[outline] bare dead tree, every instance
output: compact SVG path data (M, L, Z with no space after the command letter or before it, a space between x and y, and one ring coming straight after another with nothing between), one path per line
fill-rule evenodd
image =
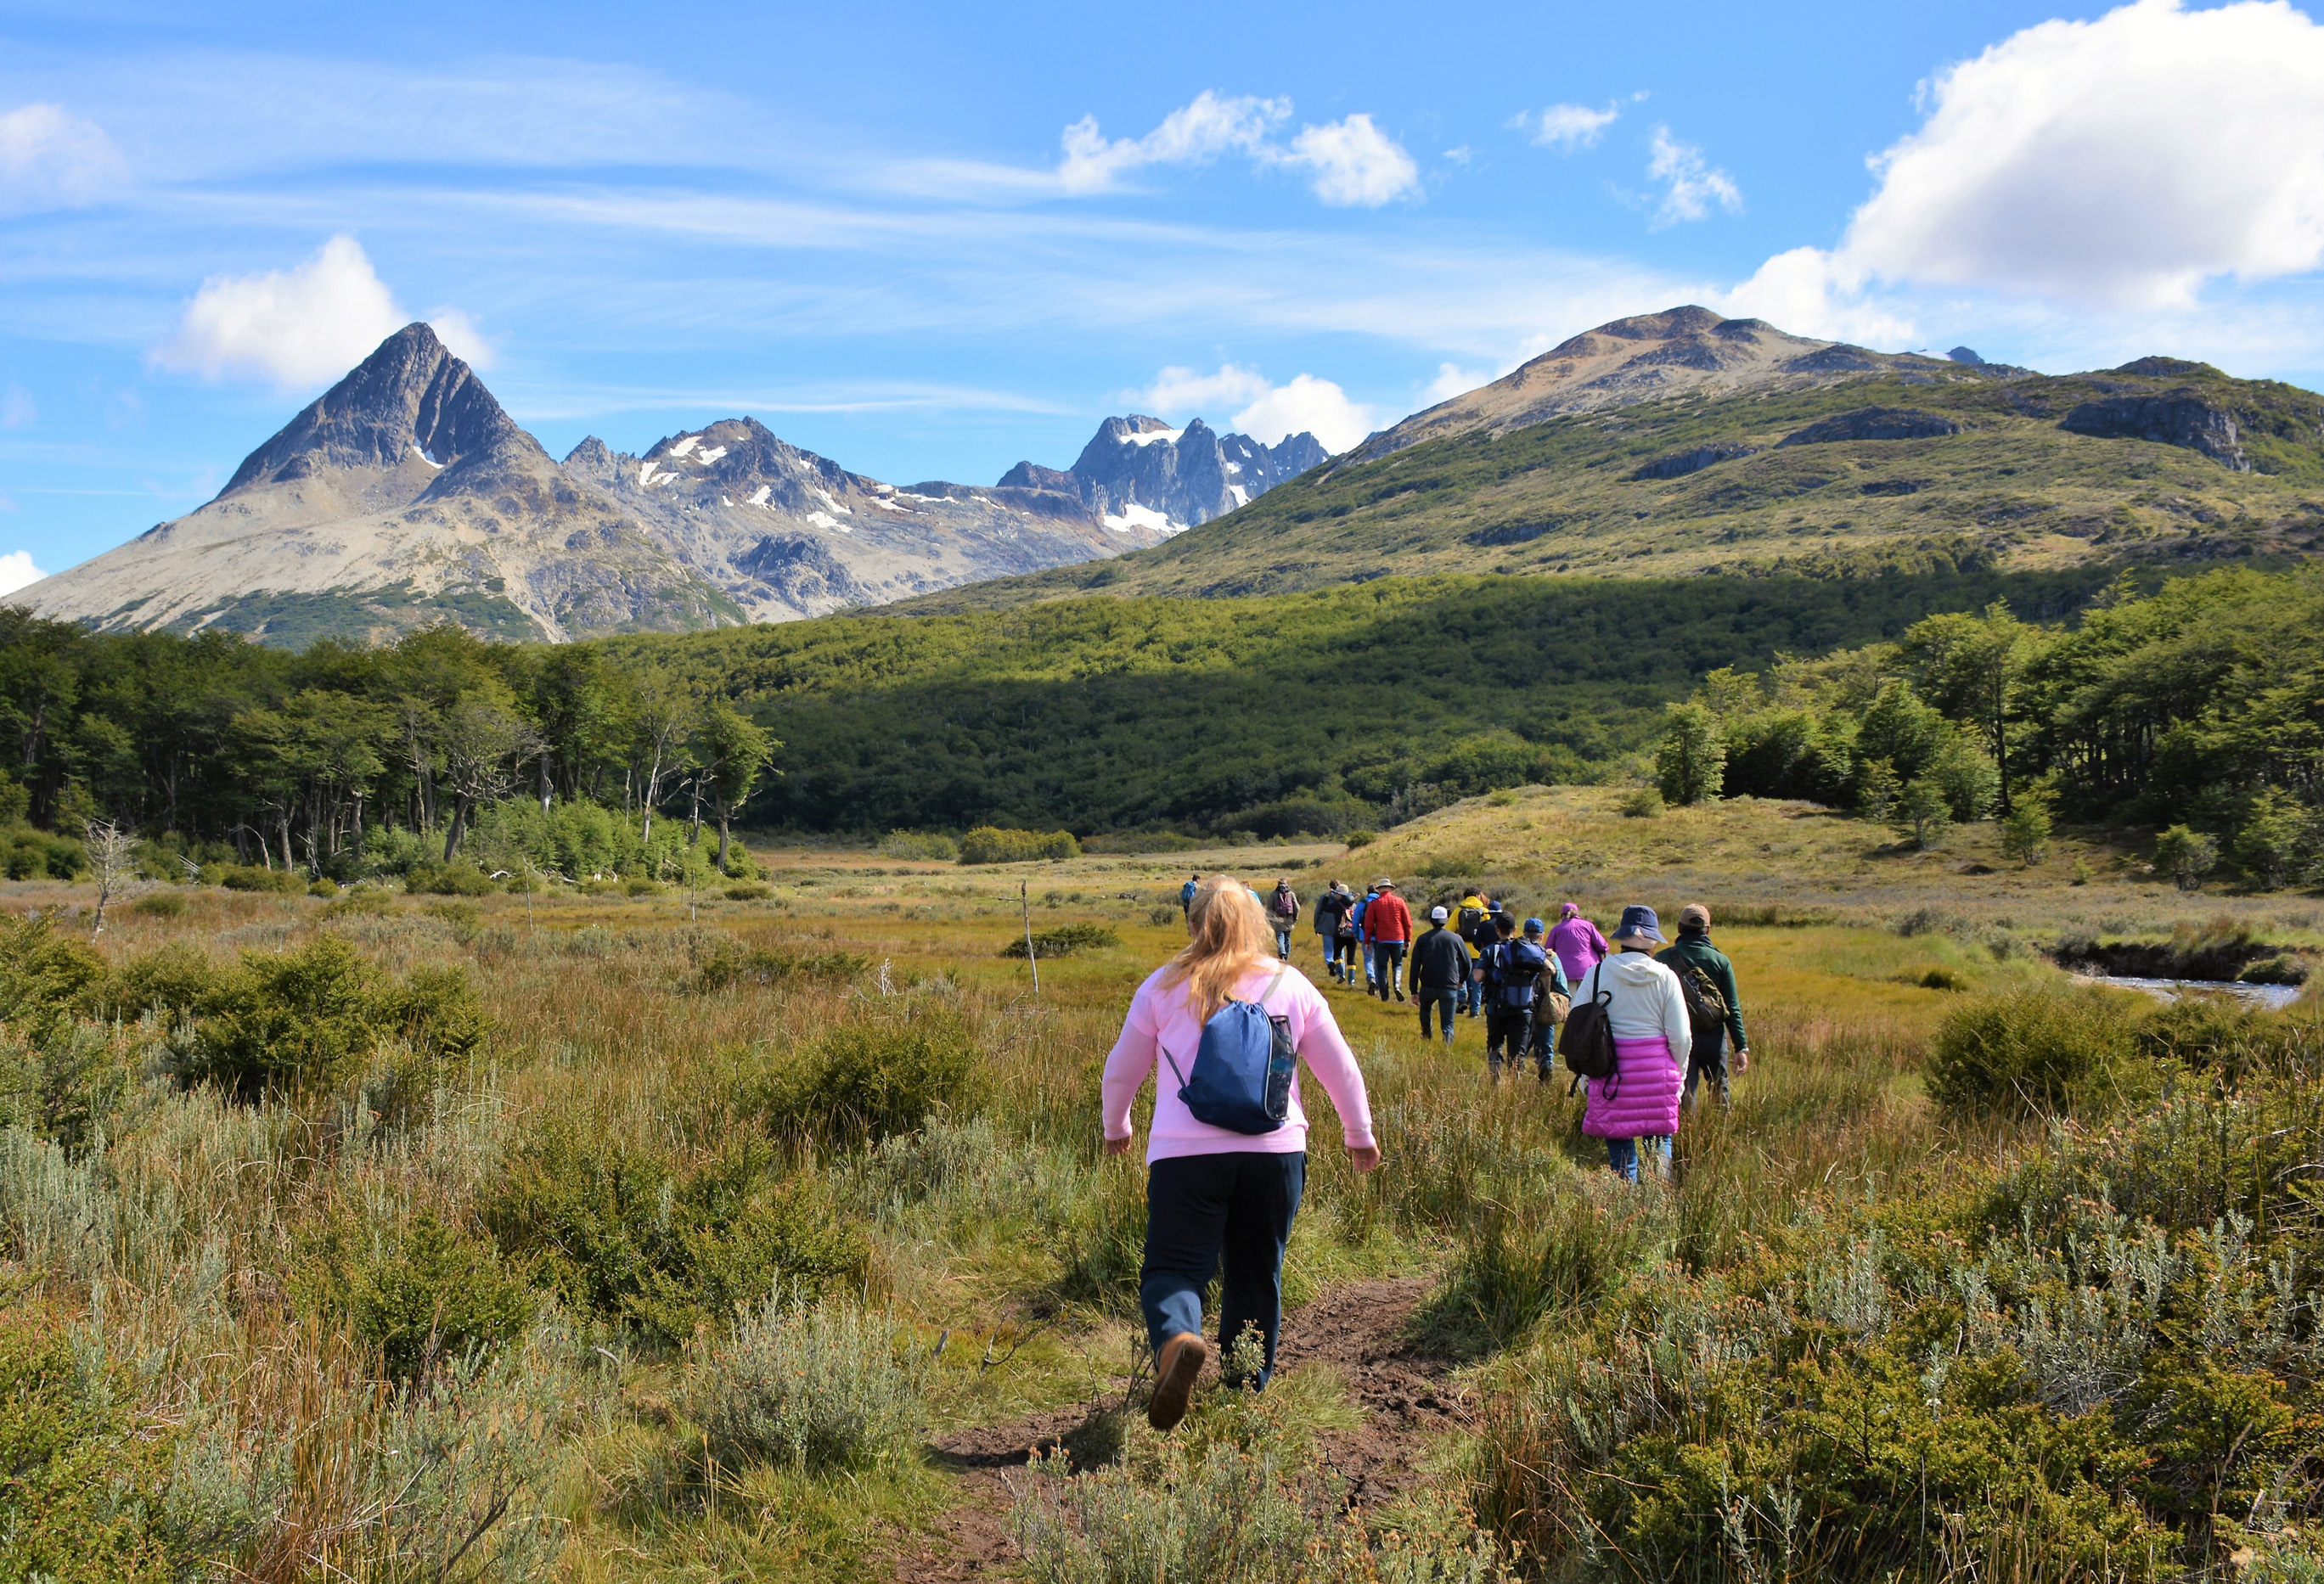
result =
M134 839L112 821L88 821L85 825L85 844L98 886L91 938L93 943L102 933L107 906L134 873Z

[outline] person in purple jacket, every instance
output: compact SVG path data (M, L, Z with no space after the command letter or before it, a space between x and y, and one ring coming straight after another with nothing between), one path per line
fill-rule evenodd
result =
M1625 908L1613 942L1616 953L1594 964L1586 979L1575 982L1573 1000L1576 1007L1603 996L1618 1063L1612 1077L1589 1081L1582 1132L1605 1140L1610 1169L1629 1183L1639 1179L1638 1141L1648 1140L1655 1171L1668 1174L1668 1141L1677 1131L1684 1077L1692 1045L1692 1028L1677 976L1651 954L1665 943L1653 908L1634 905Z
M1562 905L1559 923L1549 932L1548 947L1557 957L1569 982L1578 984L1597 962L1607 955L1610 946L1593 922L1582 916L1578 905L1570 901Z

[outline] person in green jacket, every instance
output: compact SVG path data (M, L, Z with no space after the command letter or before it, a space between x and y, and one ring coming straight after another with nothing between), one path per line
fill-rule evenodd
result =
M1711 943L1711 911L1702 904L1688 904L1680 913L1678 940L1656 956L1657 961L1683 975L1689 969L1700 969L1722 997L1728 1012L1722 1027L1708 1037L1698 1028L1684 1082L1682 1104L1691 1110L1699 1081L1708 1078L1722 1110L1731 1105L1729 1051L1731 1041L1733 1074L1739 1076L1748 1070L1749 1056L1748 1037L1731 961Z

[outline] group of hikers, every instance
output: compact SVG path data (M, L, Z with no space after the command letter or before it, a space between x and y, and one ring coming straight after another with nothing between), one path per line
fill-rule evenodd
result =
M1217 1333L1222 1351L1248 1330L1260 1340L1261 1362L1243 1384L1260 1388L1272 1373L1281 1318L1281 1265L1305 1179L1307 1121L1300 1102L1300 1067L1323 1085L1339 1115L1351 1165L1364 1173L1381 1165L1362 1075L1320 987L1291 967L1293 934L1302 906L1286 876L1268 898L1229 876L1191 876L1181 894L1190 942L1138 989L1102 1077L1102 1120L1109 1154L1131 1147L1133 1101L1148 1077L1167 1066L1170 1080L1158 1082L1147 1154L1148 1222L1139 1296L1157 1368L1148 1420L1165 1431L1183 1418L1211 1346L1203 1339L1202 1294L1222 1262ZM1416 935L1412 914L1393 879L1380 879L1360 896L1333 880L1313 912L1332 981L1398 1002L1416 999L1424 1039L1434 1023L1449 1046L1457 1014L1484 1018L1489 1074L1531 1061L1545 1083L1561 1053L1586 1093L1582 1133L1603 1141L1611 1172L1636 1183L1642 1167L1666 1177L1682 1115L1705 1082L1723 1108L1750 1054L1731 962L1711 943L1711 911L1700 903L1682 908L1676 942L1666 940L1652 907L1626 906L1610 940L1570 901L1553 929L1475 891L1428 909L1429 929Z

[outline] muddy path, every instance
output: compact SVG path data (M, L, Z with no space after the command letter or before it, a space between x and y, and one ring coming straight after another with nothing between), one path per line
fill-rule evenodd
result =
M1430 1438L1459 1423L1463 1411L1447 1385L1451 1363L1416 1349L1401 1332L1433 1284L1425 1277L1388 1277L1341 1285L1286 1317L1278 1349L1279 1375L1323 1363L1336 1369L1362 1416L1357 1426L1322 1434L1320 1451L1352 1504L1373 1507L1389 1500L1419 1477L1416 1462ZM1095 1410L1120 1404L1127 1382L1116 1380L1102 1399L948 1435L934 1443L936 1460L959 1477L959 1499L927 1533L900 1537L891 1577L906 1584L995 1579L1017 1559L1008 1526L1011 1497L1004 1477L1085 1423Z

